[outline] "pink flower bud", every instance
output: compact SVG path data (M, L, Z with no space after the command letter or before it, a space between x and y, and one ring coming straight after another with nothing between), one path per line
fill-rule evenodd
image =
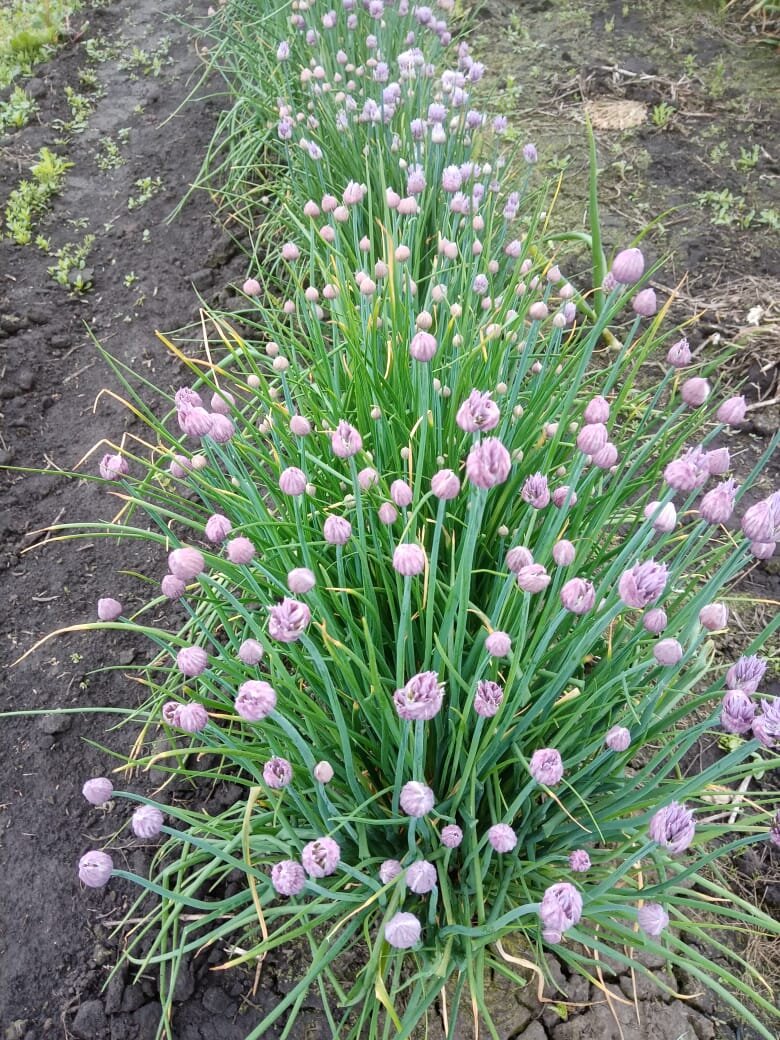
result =
M652 317L657 312L657 305L656 294L652 288L648 288L641 291L633 298L632 303L633 310L638 316L645 317Z
M607 444L608 438L608 432L606 426L601 423L583 425L577 437L577 446L579 450L588 455L594 455L598 452Z
M392 502L385 502L380 507L378 511L378 517L381 523L387 526L391 525L398 519L398 512Z
M97 806L105 804L111 797L113 793L113 785L110 779L103 777L95 777L86 781L82 788L82 793L85 799L91 804Z
M530 762L530 772L534 779L540 784L547 786L555 786L560 782L564 774L563 763L559 752L555 749L538 749L533 755Z
M670 502L662 507L660 501L652 501L644 508L644 516L648 519L652 519L652 526L655 531L663 533L668 533L674 530L677 520L677 514L674 505Z
M591 860L586 850L579 849L573 851L569 856L569 863L570 869L574 872L585 872L591 868Z
M290 430L295 436L302 437L308 436L312 430L312 426L308 419L300 415L294 415L290 418L289 425Z
M691 407L698 407L706 401L710 393L710 386L706 379L699 377L692 377L685 381L681 387L681 395L684 402Z
M332 765L328 762L324 760L317 763L313 770L313 775L316 781L323 784L329 783L333 778L334 772Z
M362 438L356 429L344 420L340 420L335 431L331 435L331 448L335 456L343 459L348 458L358 453L362 447Z
M213 394L211 400L211 404L212 412L223 415L229 415L232 407L235 405L235 397L227 391L223 390Z
M400 797L400 806L405 814L417 818L421 818L429 813L433 809L435 802L435 795L431 788L419 781L409 781L402 787Z
M728 607L725 604L714 602L703 606L699 613L699 620L703 627L709 631L715 631L725 629L728 623L729 613Z
M260 294L261 290L261 285L255 278L248 278L243 284L242 288L244 293L248 296L256 296Z
M289 897L297 895L302 891L306 883L306 877L303 867L294 860L283 860L273 865L271 872L271 880L274 890L283 897Z
M402 865L399 860L391 859L383 861L379 868L379 876L382 884L387 885L402 873L403 869Z
M567 882L562 882L550 886L545 890L539 910L539 916L543 926L542 936L546 941L554 943L560 942L563 933L578 923L582 913L582 898L574 886Z
M436 353L438 344L435 338L428 332L421 330L416 333L410 343L409 350L410 356L419 362L424 363L429 362Z
M279 790L288 786L292 780L292 767L289 761L276 755L265 763L263 769L263 778L266 785L273 790Z
M592 609L595 603L595 590L592 582L579 578L574 578L564 584L561 590L561 600L564 608L577 615L585 614Z
M160 832L164 822L163 813L155 806L143 804L137 807L133 813L131 821L131 826L134 834L138 837L144 839L150 839L156 837Z
M488 840L493 849L500 854L511 852L516 847L518 839L516 834L512 828L507 824L499 823L490 827L488 831Z
M542 301L537 301L529 306L528 314L532 321L542 321L548 316L549 310L546 304Z
M98 600L97 609L97 615L100 621L109 622L113 621L119 618L123 611L122 605L118 600L111 598L102 598Z
M239 659L245 664L252 666L257 665L263 657L264 651L263 646L256 640L252 638L248 638L241 643L238 652Z
M203 673L208 666L208 656L205 650L198 646L182 647L177 654L177 665L182 674L188 677L195 677Z
M406 883L409 890L418 895L423 895L429 893L437 886L437 873L434 865L424 860L417 860L408 867L406 874Z
M420 546L412 543L404 543L397 546L393 555L393 567L397 572L406 577L414 576L422 573L425 569L426 559L425 553Z
M348 542L352 534L352 527L350 522L344 517L335 515L330 515L325 521L323 527L323 535L326 542L333 545L343 545Z
M751 553L756 559L765 560L772 558L776 550L776 541L769 542L751 541L749 548Z
M534 594L541 592L550 584L551 578L547 573L543 565L534 563L517 570L516 577L518 587L524 591Z
M485 643L485 647L490 656L499 658L508 656L511 652L511 638L506 632L494 631L487 636Z
M616 283L627 285L636 283L643 276L645 265L643 254L639 248L633 247L618 252L611 266L611 273Z
M417 945L420 940L421 932L421 923L415 915L405 912L398 912L391 917L384 926L384 937L388 944L397 949L409 949Z
M578 496L568 485L562 485L554 490L551 497L553 505L557 508L563 508L568 498L568 505L572 507L577 504Z
M506 557L506 564L509 571L516 574L523 568L532 565L534 561L532 554L528 549L522 546L515 546L508 551Z
M584 412L584 419L586 424L604 424L608 421L610 413L610 406L606 399L601 395L597 395L587 405Z
M305 474L300 468L290 466L284 469L281 473L279 479L279 487L282 493L293 497L297 497L303 495L305 491L307 483L307 479Z
M648 935L652 937L658 937L665 929L669 923L669 919L668 915L661 905L656 903L651 902L643 905L638 911L637 918L641 929Z
M719 422L730 425L739 425L745 421L747 408L744 396L734 396L723 402L717 410L716 417Z
M294 568L287 574L287 583L289 590L295 594L306 594L316 585L316 577L310 569L306 568Z
M664 666L672 666L677 664L683 658L683 649L680 643L676 639L670 638L666 638L657 643L653 650L653 654L657 662Z
M603 447L592 456L592 461L595 466L602 469L609 469L617 463L618 459L618 452L616 447L612 442L607 442Z
M177 577L185 581L192 580L205 570L205 563L203 555L196 548L184 547L170 551L168 558L168 564L170 572Z
M186 435L190 437L200 438L210 434L212 430L213 422L211 414L204 407L187 407L178 411L178 418L179 426Z
M362 491L367 491L378 483L378 473L373 467L365 467L358 472L358 484Z
M175 600L181 598L186 589L185 581L171 574L166 574L161 581L161 591L168 599Z
M284 260L288 261L293 261L299 258L300 252L296 244L289 242L283 245L281 253Z
M499 439L494 437L490 437L473 444L466 461L466 473L470 482L476 486L486 490L506 481L511 469L511 458L507 449Z
M413 494L412 490L406 482L400 479L392 482L390 489L391 497L396 506L403 508L408 507L411 503L413 498Z
M113 861L107 853L97 850L93 850L83 855L79 861L78 872L79 878L88 888L99 888L105 886L110 878L113 871Z
M431 479L431 490L434 496L440 500L447 501L455 498L458 494L460 490L460 481L456 474L450 469L441 469Z
M205 535L208 541L217 544L225 540L232 530L232 524L226 517L220 514L213 514L208 520L205 526Z
M275 709L277 701L276 691L267 682L260 680L247 680L239 686L235 702L235 709L237 714L246 721L255 722L264 719Z
M204 707L200 704L196 702L190 702L185 704L180 705L175 718L175 725L184 731L190 733L200 732L204 729L208 722L208 715Z
M644 614L642 620L643 627L651 634L656 635L663 631L667 625L667 616L665 611L661 608L653 608Z
M302 864L304 869L309 876L315 878L321 878L332 875L336 870L340 861L340 848L336 841L327 835L305 844L302 854Z
M119 454L108 454L103 456L99 465L100 476L107 480L115 480L129 472L129 468L125 459Z
M226 549L226 554L230 562L239 565L245 565L251 562L255 555L255 550L254 546L250 540L243 536L238 536L228 541Z
M573 543L565 539L560 539L553 547L552 553L555 563L559 566L569 566L574 562L576 555L576 551Z
M616 752L623 752L627 750L631 742L631 736L630 732L627 728L620 726L614 726L606 733L605 742L609 749Z
M447 848L455 848L459 847L463 840L463 831L458 825L450 824L441 829L440 836L441 843Z

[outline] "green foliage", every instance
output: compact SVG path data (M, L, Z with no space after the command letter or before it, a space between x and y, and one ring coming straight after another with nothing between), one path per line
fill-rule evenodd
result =
M660 129L664 129L669 126L673 118L676 113L676 109L665 101L663 101L653 107L651 117L653 124Z
M134 210L142 206L162 190L163 186L162 181L160 177L154 177L149 176L135 180L134 186L137 190L137 194L129 197L128 202L128 210Z
M59 41L72 13L80 8L80 0L5 0L0 7L0 91L11 83L19 76L30 75L37 64L45 58Z
M0 135L10 129L18 129L26 125L38 109L37 103L33 98L29 97L22 87L15 86L8 99L0 104Z
M80 243L68 243L51 254L56 262L47 268L49 275L62 287L79 294L86 292L92 288L92 275L87 266L87 261L95 240L94 234L87 234Z
M8 236L21 245L28 244L32 239L32 233L35 222L45 211L52 196L60 190L66 172L73 164L65 160L44 146L39 153L39 160L30 169L33 178L22 180L10 194L5 210L5 223Z

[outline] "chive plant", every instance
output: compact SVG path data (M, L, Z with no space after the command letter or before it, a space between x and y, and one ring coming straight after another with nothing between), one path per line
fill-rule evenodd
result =
M148 879L129 874L105 848L85 853L79 875L88 886L128 877L140 887L126 954L142 971L159 970L163 1011L159 1035L172 1037L173 989L182 958L212 946L234 950L227 963L253 965L295 943L310 950L310 967L247 1037L254 1040L276 1025L292 1036L298 1011L313 990L334 1037L410 1037L444 1006L451 1037L473 1006L496 1038L485 996L486 972L526 983L501 943L509 937L542 972L547 951L594 981L602 958L648 973L637 951L650 951L710 988L768 1040L776 1034L777 1008L729 931L779 933L779 924L727 888L720 865L739 848L780 839L767 794L740 795L760 753L777 766L780 701L761 696L766 644L780 626L776 617L729 668L716 650L729 621L728 590L754 559L772 554L780 523L780 495L747 496L776 442L739 487L731 476L727 430L745 420L745 400L720 393L717 366L695 363L684 337L670 345L639 248L618 251L598 286L574 285L543 243L545 195L530 142L517 157L501 152L502 125L469 106L469 86L483 74L465 42L453 43L440 8L347 0L337 9L301 0L271 13L254 0L229 0L213 21L213 56L237 97L208 161L226 178L229 203L251 223L262 206L252 185L265 161L275 163L273 237L248 271L240 334L231 315L206 314L206 361L181 352L182 385L172 396L110 358L130 407L149 429L104 455L99 474L124 505L114 522L65 528L65 534L150 540L159 551L159 593L132 616L106 596L96 626L136 632L156 651L144 674L150 695L140 714L147 733L163 731L167 749L132 759L204 785L229 779L243 793L228 809L156 804L153 790L117 791L106 777L87 781L88 801L128 798L134 834L159 843ZM731 733L730 751L700 770L696 743L720 727ZM658 379L638 378L644 364L665 356Z

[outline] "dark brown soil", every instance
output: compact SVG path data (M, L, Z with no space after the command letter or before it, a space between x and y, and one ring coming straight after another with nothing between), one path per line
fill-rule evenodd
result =
M46 270L52 262L40 249L0 240L0 464L46 470L38 475L0 472L0 629L4 651L0 711L45 713L0 719L3 770L0 796L0 1026L7 1040L71 1037L100 1040L152 1040L160 1008L153 976L135 981L125 972L104 989L118 952L111 933L133 894L119 883L97 892L82 890L75 874L79 855L114 831L117 823L89 808L79 794L84 779L108 770L109 758L94 743L127 751L130 731L109 729L120 717L96 713L56 714L55 709L134 707L141 698L131 672L146 650L123 638L75 633L55 639L14 667L10 663L42 636L60 626L94 619L97 598L114 594L130 608L142 604L144 587L136 575L157 574L158 563L103 538L56 543L40 531L56 521L110 519L117 503L92 483L62 477L104 437L115 442L137 430L124 408L101 389L118 389L87 333L88 328L113 355L162 386L178 386L178 364L168 356L153 331L181 328L197 317L197 289L207 301L225 303L248 267L240 245L213 218L209 197L195 193L173 224L165 221L195 178L215 124L219 84L205 83L191 102L178 111L204 68L193 34L184 22L163 19L154 0L114 1L82 12L73 38L26 86L40 103L39 122L0 140L0 206L43 146L53 147L73 162L62 194L38 229L55 247L96 235L87 264L94 289L76 296L54 282ZM187 965L177 995L175 1036L186 1040L243 1038L289 985L300 967L280 960L266 966L259 993L252 996L252 977L212 973L221 950ZM763 229L719 231L702 222L689 226L677 266L694 265L698 296L721 291L726 268L758 278L760 295L777 269L778 249ZM650 160L632 181L630 234L660 191L679 197L700 188L695 149L681 114L670 131L642 137ZM624 1040L674 1040L690 1027L700 1040L734 1037L734 1022L705 1000L696 1005L704 1017L642 995L643 1026L620 1014ZM505 1002L502 1035L535 1040L618 1037L618 1025L599 1010L562 1022L555 1012L515 996ZM481 31L506 43L508 15L518 11L531 44L570 32L560 5L493 3ZM601 62L646 62L645 48L636 38L640 4L629 32L611 35L604 53L570 43L567 63L595 90ZM58 147L53 122L70 118L63 88L83 89L78 72L93 68L104 90L83 130ZM776 394L761 337L742 338L753 401ZM706 343L712 327L731 337L746 313L742 296L697 330L697 346ZM750 455L777 426L770 405L754 412L754 424L735 444ZM602 43L604 18L622 18L620 3L577 5ZM770 561L751 574L751 592L777 600L777 570ZM734 111L724 108L711 114L734 156L740 155ZM119 843L124 866L143 874L150 851L129 840ZM205 17L206 4L167 0L164 13L186 21ZM160 177L161 189L144 206L128 209L139 179ZM124 165L102 171L96 161L108 136L118 142ZM314 1006L305 1011L296 1036L328 1036ZM732 43L697 30L694 51L715 56ZM160 59L122 68L135 46ZM118 45L117 54L99 59L89 40ZM761 135L772 121L762 108L753 124ZM552 115L537 97L533 100L538 124ZM762 157L758 175L776 176L777 170ZM617 234L618 208L606 224ZM176 797L197 798L198 792L182 788ZM94 472L101 449L83 467ZM680 272L671 267L664 275L671 283Z

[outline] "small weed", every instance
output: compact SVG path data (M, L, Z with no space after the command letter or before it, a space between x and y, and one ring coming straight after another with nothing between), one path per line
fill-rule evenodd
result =
M759 160L760 154L760 147L756 144L749 150L740 146L740 156L734 164L735 168L741 172L749 172L755 168Z
M47 148L42 148L39 153L39 161L30 168L32 178L21 181L9 196L5 210L5 220L8 236L20 245L27 245L32 239L32 230L35 219L44 212L52 196L60 190L65 173L73 164L52 152Z
M697 59L695 54L689 52L683 60L683 68L686 75L690 78L696 76L698 72Z
M709 158L711 162L717 165L721 164L725 160L728 155L728 146L726 142L719 142L710 149Z
M7 101L0 104L0 133L4 133L9 129L18 129L26 125L38 109L37 103L20 87L16 86L12 91Z
M766 226L773 230L780 230L780 212L772 208L761 210L759 214L759 221Z
M668 127L676 113L676 109L665 101L663 101L653 107L651 118L654 125L660 129L664 129Z
M138 280L138 276L132 271L124 276L123 281L124 285L128 288L131 288Z
M563 173L570 165L572 161L572 157L569 153L561 157L556 156L549 160L548 165L549 169L554 173Z
M53 51L67 25L71 13L79 7L79 0L4 0L0 7L0 90L9 85L19 76L30 75L37 64Z
M52 253L55 263L47 268L48 272L55 282L65 288L77 293L87 292L92 286L92 273L87 267L86 262L95 240L94 234L87 234L81 243L69 243Z
M99 63L117 59L125 48L125 43L121 38L113 43L103 36L98 36L85 41L83 46L86 54L92 60Z
M162 180L158 177L145 177L135 181L135 188L138 189L138 194L130 197L128 200L128 209L133 210L138 208L143 205L162 190Z
M708 79L709 81L708 86L709 92L713 98L721 98L725 92L725 62L722 56L714 64L709 73Z
M89 118L94 108L95 103L94 99L78 92L70 86L65 86L64 91L71 114L71 118L67 120L55 119L52 123L53 128L62 132L67 136L82 133L87 127Z
M145 50L136 46L132 47L130 54L119 63L119 67L134 74L140 73L147 76L159 77L166 65L173 64L169 53L171 44L170 38L166 36L161 38L156 47L149 50Z
M725 188L719 192L713 191L706 191L699 194L697 200L701 206L709 208L712 212L712 223L719 226L738 227L745 229L750 226L755 215L755 210L750 208L744 196L735 196L729 189Z
M100 170L106 171L120 167L126 163L127 159L122 154L116 141L110 137L106 137L100 141L96 158L97 165Z

